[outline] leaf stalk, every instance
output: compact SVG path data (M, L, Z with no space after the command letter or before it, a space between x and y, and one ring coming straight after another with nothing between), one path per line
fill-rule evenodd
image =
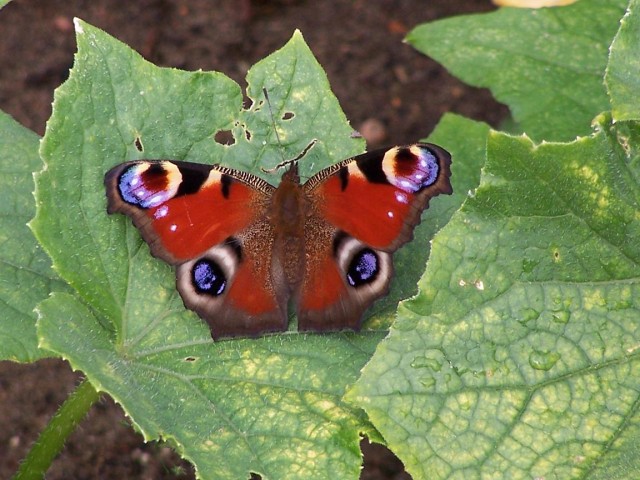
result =
M99 399L100 395L88 380L84 379L61 406L41 433L22 462L13 480L29 480L42 479L54 460L61 451L68 437L86 415L93 404Z

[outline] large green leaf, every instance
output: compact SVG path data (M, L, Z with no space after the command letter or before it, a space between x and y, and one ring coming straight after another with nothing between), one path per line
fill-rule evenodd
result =
M618 143L615 128L605 124L602 131L569 144L534 145L525 137L516 138L494 132L489 139L487 165L479 188L434 240L432 254L418 297L402 305L390 337L381 344L348 398L364 407L372 421L415 478L583 478L601 462L625 456L627 468L614 461L616 468L640 472L640 459L629 454L638 443L637 428L640 399L640 242L640 188Z
M477 86L490 88L496 98L510 107L513 117L531 137L540 140L570 140L589 133L591 120L600 112L609 108L606 93L602 80L607 63L609 46L617 30L619 20L624 13L628 0L583 0L565 7L530 10L506 8L491 13L456 17L418 26L406 38L417 49L435 59L467 83Z
M446 114L430 136L424 140L445 146L452 155L452 183L454 191L453 196L441 197L431 203L422 223L415 229L413 241L394 255L394 263L397 277L392 284L390 293L385 299L375 304L370 311L375 313L370 325L388 327L390 315L394 315L399 301L417 293L417 283L424 272L426 263L430 250L430 242L434 234L444 226L462 203L470 191L477 187L480 176L480 170L485 160L486 140L489 130L486 124L474 121L452 114Z
M640 62L636 53L640 46L640 9L638 0L631 0L627 15L622 19L620 29L610 49L610 56L605 79L606 84L609 92L613 116L616 121L635 120L640 119L640 107L637 101L637 95L640 88Z
M164 438L173 442L182 455L194 462L202 478L245 478L251 470L267 478L357 478L360 470L359 433L364 432L377 439L361 410L344 403L341 396L355 380L387 329L395 301L389 299L362 334L303 335L293 331L260 339L213 342L205 324L192 313L185 310L175 288L173 269L152 257L128 218L106 215L103 175L114 164L137 158L164 158L224 164L250 171L276 184L278 176L262 171L302 152L312 139L317 141L300 162L301 176L308 176L329 164L363 151L363 141L355 138L328 84L326 77L298 32L284 48L252 67L247 77L250 106L244 109L241 88L221 73L189 72L154 67L119 42L87 24L77 21L78 52L69 80L56 92L53 113L41 148L46 167L36 178L37 214L32 226L37 236L52 257L56 270L78 291L79 299L66 294L55 295L40 305L39 335L44 346L70 361L73 367L82 370L97 388L114 396L147 439ZM214 138L221 130L233 133L234 145L221 145ZM264 102L263 88L267 89L272 108Z
M125 349L116 349L92 311L68 294L56 294L41 304L40 334L46 347L61 353L76 368L82 369L98 390L108 392L123 408L146 439L162 438L176 445L179 452L195 464L201 478L228 479L247 478L249 470L271 479L326 478L356 479L360 468L359 431L367 428L360 412L340 402L345 386L354 382L359 370L369 357L380 338L377 333L330 335L284 335L268 338L211 343L204 334L193 339L177 340L169 322L158 322L154 345L142 339Z
M0 358L23 362L33 361L45 355L38 347L35 324L37 319L34 309L39 302L47 297L52 290L64 288L64 284L57 279L51 268L49 259L39 246L26 224L35 214L35 203L33 199L33 172L43 166L38 154L39 136L15 122L8 114L0 112L0 193L1 197L0 206Z

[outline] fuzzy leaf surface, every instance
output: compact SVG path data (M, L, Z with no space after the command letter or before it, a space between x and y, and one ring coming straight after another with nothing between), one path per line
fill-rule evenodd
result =
M19 124L4 112L0 112L0 193L0 359L31 363L47 354L38 348L35 306L47 297L52 290L65 290L65 286L52 271L50 261L27 226L27 222L32 219L35 212L35 204L32 193L34 185L32 173L41 168L42 163L38 154L39 136Z
M440 62L455 75L471 85L489 88L497 100L509 106L514 119L527 134L537 140L569 141L580 135L588 135L592 118L610 106L602 80L608 58L608 50L627 5L627 0L582 0L566 7L535 9L504 8L492 13L461 16L421 25L408 34L407 41L420 51Z
M618 133L603 115L598 133L567 144L534 145L528 138L492 133L488 145L488 158L480 186L433 241L432 254L417 297L401 304L396 324L346 398L363 407L373 423L415 479L488 478L626 478L640 468L637 451L640 396L640 246L640 189L637 166L618 143ZM605 476L604 465L618 476Z
M617 121L634 120L640 119L640 107L636 99L638 90L640 86L640 61L637 54L640 43L640 1L631 0L627 13L621 21L621 26L610 48L610 56L605 78L605 82L610 97L613 118Z

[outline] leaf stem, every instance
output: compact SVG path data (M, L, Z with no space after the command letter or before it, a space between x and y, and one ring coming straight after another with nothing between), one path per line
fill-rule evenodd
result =
M34 444L21 464L13 480L22 480L43 479L52 462L62 449L67 438L86 415L93 404L99 399L100 395L86 378L65 401L50 421Z

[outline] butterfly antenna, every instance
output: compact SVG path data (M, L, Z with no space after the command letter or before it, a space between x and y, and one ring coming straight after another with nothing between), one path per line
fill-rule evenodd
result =
M273 128L280 150L283 163L286 162L284 154L284 149L280 139L279 134L277 130L277 126L275 121L275 117L268 93L266 87L263 87L263 93L265 97L266 102L268 106L272 122Z
M313 140L305 147L301 153L297 155L294 159L286 160L284 154L284 148L282 144L278 133L273 110L266 87L263 87L263 93L270 112L274 131L277 141L279 145L282 159L282 162L270 169L266 169L262 168L262 171L266 173L272 173L283 167L285 167L295 163L308 153L307 152L315 145L317 139Z

